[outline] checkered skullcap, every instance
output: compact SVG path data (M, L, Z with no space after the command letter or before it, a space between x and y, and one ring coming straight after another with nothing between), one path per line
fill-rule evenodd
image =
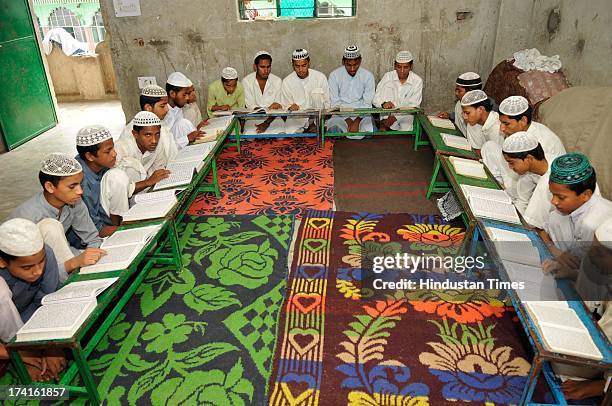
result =
M456 81L456 85L463 87L472 87L482 85L482 81L480 75L474 72L466 72L458 76Z
M488 97L484 91L480 90L473 90L465 93L461 100L461 106L470 106L479 103L488 99Z
M404 51L400 51L396 54L395 61L395 62L400 63L408 63L414 60L413 56L411 52L406 50L402 50Z
M516 153L532 151L534 149L539 145L538 139L532 134L528 133L524 131L519 131L509 136L504 140L502 148L503 152L508 153Z
M13 218L0 225L0 251L16 257L22 257L34 255L43 249L44 245L43 237L37 225L29 220L21 218Z
M223 79L230 80L236 79L238 78L238 74L237 70L232 67L227 67L222 70L221 76Z
M166 90L161 87L157 85L156 85L151 84L146 86L142 89L140 94L144 96L161 98L162 97L167 97L167 93Z
M348 45L344 50L344 55L343 53L344 58L349 59L355 59L361 57L360 49L355 45Z
M112 139L112 135L108 129L100 125L92 125L81 128L77 133L76 138L76 145L78 146L85 147L99 144L109 139Z
M48 175L57 176L71 176L82 172L82 168L79 162L74 158L62 153L56 152L46 155L45 157L41 162L41 166L40 171Z
M147 111L141 111L135 115L133 121L133 125L142 127L151 126L161 125L162 123L158 116L151 112Z
M570 153L557 157L552 163L551 168L550 181L555 183L568 185L580 183L590 178L593 174L594 170L586 156L580 153Z
M174 86L183 88L192 86L193 85L192 81L183 74L184 73L178 72L173 72L168 76L167 83Z
M309 53L308 50L304 49L297 49L293 51L292 56L292 60L301 60L306 59L309 57Z
M504 115L511 116L516 116L521 114L527 111L529 106L527 99L521 96L510 96L502 101L499 107L499 113Z

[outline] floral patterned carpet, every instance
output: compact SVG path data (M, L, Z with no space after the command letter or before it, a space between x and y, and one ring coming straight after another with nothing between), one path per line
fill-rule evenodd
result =
M464 230L442 223L438 217L402 214L383 215L320 211L310 213L302 222L295 245L295 253L280 321L280 332L270 384L270 405L431 405L472 403L483 404L514 404L518 402L530 367L520 339L521 328L512 309L496 298L496 292L470 291L417 291L414 295L400 292L380 300L368 299L366 290L360 290L362 255L399 252L401 242L407 243L411 250L443 254L461 245Z
M249 140L241 143L241 154L234 148L228 148L222 151L217 160L221 198L216 198L212 192L199 195L190 208L188 213L193 215L256 214L270 215L279 214L288 214L300 217L309 209L331 210L333 205L333 195L334 175L332 153L333 141L326 142L325 148L318 146L315 138L290 138L286 139L263 139Z

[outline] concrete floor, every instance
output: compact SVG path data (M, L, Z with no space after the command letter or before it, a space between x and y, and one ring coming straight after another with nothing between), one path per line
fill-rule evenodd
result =
M91 124L100 124L105 126L112 132L113 136L118 137L126 122L124 113L118 100L103 101L82 101L59 104L57 113L59 122L57 126L12 151L0 155L0 215L0 219L4 219L14 208L40 190L41 186L38 181L38 174L40 162L46 153L55 152L64 152L76 156L75 137L77 132L81 127Z

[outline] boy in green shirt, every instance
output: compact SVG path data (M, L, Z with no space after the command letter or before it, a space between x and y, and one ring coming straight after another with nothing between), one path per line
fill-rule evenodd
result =
M229 111L236 108L245 108L245 103L244 88L238 80L238 72L233 68L227 67L222 70L221 79L209 84L208 93L207 112L209 117L213 117L213 112L218 111Z

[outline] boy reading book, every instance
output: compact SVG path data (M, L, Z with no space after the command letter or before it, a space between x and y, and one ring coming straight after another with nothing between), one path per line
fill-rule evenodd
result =
M542 238L555 244L552 248L557 258L544 263L544 272L554 272L556 277L565 278L575 278L581 257L583 257L592 241L596 228L606 220L612 217L612 203L596 192L596 174L587 157L579 153L568 153L557 158L552 162L549 183L549 188L552 195L552 203L555 208L551 213Z
M168 135L159 117L151 111L140 111L132 121L132 130L129 136L122 136L115 146L117 153L116 166L126 172L131 181L135 182L134 193L138 193L147 188L153 186L163 179L169 177L170 172L165 168L176 154L160 160L160 148L163 137Z
M169 112L164 119L164 123L172 132L178 148L181 149L197 138L201 136L201 132L188 120L183 116L183 107L189 103L193 86L193 82L180 72L173 72L168 77L166 85L166 90L168 97Z
M8 218L25 218L37 224L43 235L45 241L51 248L58 262L60 282L66 281L69 273L82 266L95 264L105 254L99 247L102 241L85 205L82 200L83 190L81 186L84 177L81 165L76 159L61 153L51 153L43 159L38 177L43 190L16 208Z
M478 90L482 89L482 81L480 76L474 72L465 72L456 79L454 93L456 101L457 99L453 112L440 112L437 116L444 119L449 119L453 121L462 134L467 135L467 124L463 118L463 113L461 104L461 100L465 93L472 90Z
M135 189L135 185L123 170L114 167L116 162L116 153L112 136L109 130L102 126L92 125L79 130L76 137L76 147L79 154L74 158L82 165L84 177L81 185L83 189L83 201L87 207L91 218L102 237L110 236L121 222L121 216L129 210L129 200Z
M0 341L6 343L12 339L15 334L41 304L42 297L57 290L59 286L59 271L52 249L44 244L43 237L36 224L29 220L18 218L14 218L3 223L0 228ZM59 373L65 368L65 358L54 351L45 351L41 353L20 353L30 375L34 381L45 381L51 379L58 379ZM8 359L8 354L5 347L0 342L0 359Z
M221 73L221 79L211 83L208 88L207 113L209 118L212 117L214 112L219 111L230 111L236 108L245 108L245 98L243 86L238 79L238 72L232 67L225 67Z
M517 197L515 204L528 223L537 229L542 230L549 217L551 211L555 209L550 203L552 196L549 190L548 184L550 173L550 166L546 158L542 147L534 135L520 130L506 138L503 144L503 156L511 170L515 172L519 177L517 184ZM537 179L535 189L532 188L533 178Z

